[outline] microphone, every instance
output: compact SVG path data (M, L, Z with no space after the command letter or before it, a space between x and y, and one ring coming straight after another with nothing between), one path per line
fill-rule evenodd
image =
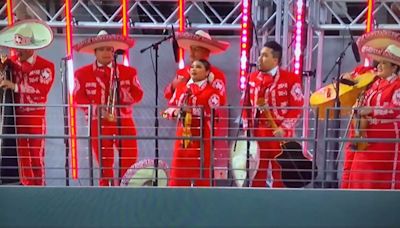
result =
M172 31L172 46L174 57L176 63L179 63L179 46L175 36L175 31L173 25L171 25Z
M248 63L249 67L256 67L257 65L257 63L254 63L250 62Z
M125 54L125 51L121 49L117 49L114 53L114 55L121 55Z
M356 41L355 41L350 29L349 28L350 38L351 36L352 47L352 51L355 59L358 64L360 61L360 54L357 46Z
M342 77L339 81L341 83L349 86L353 86L357 83L356 82L343 78Z

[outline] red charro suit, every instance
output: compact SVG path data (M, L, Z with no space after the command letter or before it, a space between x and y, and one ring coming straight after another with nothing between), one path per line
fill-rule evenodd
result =
M373 142L368 142L368 147L363 151L352 151L349 147L346 153L344 169L342 179L342 188L371 189L400 189L400 182L399 143L383 142L375 141ZM400 76L396 76L388 79L379 78L365 91L365 95L361 107L374 107L373 112L367 116L368 121L368 125L365 131L365 138L378 138L400 139L399 129L400 123L400 98Z
M75 102L78 104L88 104L93 105L93 116L91 124L91 134L93 151L96 157L99 162L99 145L98 112L100 108L98 105L106 105L108 100L110 89L112 71L111 67L107 66L98 67L96 63L85 66L75 72ZM136 69L118 64L117 72L120 82L120 105L126 105L126 107L120 108L121 119L120 117L121 128L118 131L117 121L110 121L102 118L101 123L101 135L106 136L119 135L120 132L122 136L135 136L136 134L131 105L140 101L144 95L137 77ZM114 176L113 168L114 158L114 151L113 146L118 147L119 141L121 142L121 157L120 178L124 175L127 169L135 163L137 158L137 143L135 139L124 139L118 140L108 139L103 139L101 142L101 164L102 170L99 185L103 186L107 186L109 182ZM86 117L88 110L84 109Z
M250 101L252 107L257 107L257 100L264 97L266 106L271 107L270 112L277 126L285 130L285 137L293 137L296 122L302 111L303 101L303 97L301 85L301 81L299 76L284 70L278 69L275 77L258 71L252 73L249 80L250 92ZM265 187L266 183L268 163L271 162L273 179L273 187L284 187L281 178L281 167L274 158L281 153L280 141L259 141L260 153L260 161L259 168L252 183L252 187ZM252 116L254 129L253 133L255 137L274 137L270 122L266 118L266 113L257 111L257 109L253 109ZM299 109L287 109L284 107L299 107Z
M194 186L210 186L210 128L211 124L210 120L211 110L212 107L217 107L224 102L223 98L220 96L219 91L214 88L205 80L200 86L194 83L193 83L188 86L184 83L179 84L174 94L175 100L170 100L170 105L174 107L179 107L184 104L191 106L190 111L192 115L192 120L190 126L190 133L191 137L200 137L201 128L200 119L203 113L203 120L202 124L203 128L202 135L203 133L203 149L204 153L203 170L202 174L204 179L200 180L200 171L201 165L200 161L201 153L201 145L199 140L191 140L186 149L183 145L183 140L177 140L175 144L175 148L173 157L169 183L170 186L189 186L193 183ZM183 137L183 126L182 121L179 121L177 128L177 137Z
M21 62L15 57L11 58L12 62L12 76L17 88L15 94L15 104L28 105L38 104L42 106L26 106L16 107L16 121L18 134L25 134L44 135L46 131L46 118L45 120L46 110L45 104L47 101L47 96L50 90L54 80L54 64L39 56L34 55L26 61ZM20 173L20 177L22 185L45 185L45 171L44 166L45 142L44 138L18 138L17 143L17 150L19 159Z
M229 155L228 142L220 140L216 140L214 143L214 166L216 171L215 176L216 179L222 179L227 178L227 172ZM213 87L217 90L224 101L220 106L224 106L228 104L226 93L226 79L224 73L218 68L212 65L210 69L209 81L212 87ZM229 111L226 109L220 108L222 109L217 109L215 113L216 117L214 136L219 137L228 135L229 115ZM186 67L182 69L177 69L175 77L185 79L186 83L190 78L190 66L186 66ZM172 88L172 82L165 87L164 92L164 97L168 100L174 100L174 91Z

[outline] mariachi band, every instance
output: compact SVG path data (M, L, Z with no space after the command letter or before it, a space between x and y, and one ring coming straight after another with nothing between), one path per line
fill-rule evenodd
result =
M224 164L224 157L229 149L227 140L217 140L214 151L210 151L211 136L228 136L228 113L217 107L227 106L226 78L224 73L209 61L210 55L225 52L229 47L229 43L212 38L208 33L200 30L194 33L177 33L176 38L179 46L189 53L190 64L179 70L164 90L164 96L168 102L168 108L161 113L163 118L177 121L176 134L173 157L170 168L161 160L157 161L157 167L164 171L157 176L168 179L161 184L172 186L213 186L212 180L220 175L212 169ZM116 63L115 56L116 50L128 50L134 46L134 40L120 35L109 34L103 30L94 37L88 38L72 46L76 52L94 55L95 59L92 63L75 70L74 100L77 105L91 105L93 109L81 108L90 124L91 150L100 168L99 186L128 185L131 178L154 176L152 169L139 169L156 166L152 161L137 161L138 153L132 106L140 102L144 94L135 68ZM243 177L249 180L247 185L253 187L266 187L268 182L271 187L304 187L314 175L298 171L299 166L293 167L298 178L303 180L304 184L294 185L284 180L287 175L287 160L297 152L303 154L300 144L290 142L295 134L295 126L301 115L304 99L300 76L280 67L283 49L279 43L271 41L264 44L257 60L257 70L249 74L246 88L242 94L241 103L243 107L241 114L242 129L247 135L260 138L255 143L244 138L243 144L234 147L231 160L232 169L253 170ZM36 20L22 20L0 31L0 45L12 50L10 58L2 57L0 87L4 90L1 97L16 105L10 123L16 124L15 132L18 136L14 143L18 160L20 183L24 185L45 186L44 145L46 105L48 95L54 80L54 63L37 55L36 51L50 45L53 39L53 32L46 23ZM349 133L350 138L399 138L400 109L400 33L380 30L368 33L359 38L357 45L363 55L376 62L376 67L357 67L353 72L345 73L342 77L353 82L357 99L347 103L354 107L351 117L352 121ZM345 160L341 188L399 189L400 183L392 180L400 180L399 147L398 142L363 142L348 143L345 152ZM310 99L311 105L316 104L315 99L332 99L333 95L330 85L314 93ZM114 150L119 151L119 173L114 173ZM312 170L311 161L301 155L299 164ZM1 139L2 157L6 152L2 151L11 142ZM347 99L345 93L351 91L346 87L340 92L340 99ZM128 136L116 139L101 136ZM2 109L2 118L7 111ZM261 140L269 137L275 140ZM140 182L144 186L150 183ZM273 171L268 176L268 169Z

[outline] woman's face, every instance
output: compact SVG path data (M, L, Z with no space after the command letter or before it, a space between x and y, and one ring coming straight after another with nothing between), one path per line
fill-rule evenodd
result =
M385 60L381 61L380 61L377 67L377 76L384 78L390 77L391 76L395 73L397 68L396 65L393 64L387 61L383 61Z
M196 60L196 61L193 62L190 69L190 75L193 81L198 82L196 81L201 81L205 79L206 79L209 74L209 70L206 70L205 65L201 62Z

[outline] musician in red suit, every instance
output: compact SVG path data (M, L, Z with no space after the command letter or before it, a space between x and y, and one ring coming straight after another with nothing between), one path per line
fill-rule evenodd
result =
M357 105L355 106L359 107L360 123L358 130L362 133L357 136L368 139L379 139L369 142L361 142L364 147L359 147L360 143L354 143L354 146L346 153L344 170L342 180L342 188L363 189L400 189L399 147L399 142L384 142L384 139L400 139L399 129L400 125L400 40L400 34L382 30L369 33L362 36L358 42L362 54L367 57L378 62L376 77L363 93Z
M6 28L0 32L1 36L0 45L15 49L15 55L10 58L11 76L13 80L6 80L0 79L0 87L4 89L10 89L14 91L14 103L20 105L15 108L17 130L17 134L36 135L45 135L46 131L46 108L47 96L50 90L54 80L54 64L36 54L36 50L47 46L53 41L53 34L51 28L42 22L35 20L25 20ZM45 142L44 138L34 137L22 137L17 139L17 149L19 164L20 180L23 185L30 185L45 186L45 169L44 164L45 146Z
M254 136L262 138L267 137L294 137L295 124L301 113L303 104L303 96L300 76L282 69L279 65L281 61L282 51L282 47L274 41L266 43L261 50L260 55L257 62L258 70L250 74L248 85L249 87L249 101L241 101L245 105L250 105L255 108L251 114L250 122L254 128L253 132ZM275 158L281 153L280 141L263 141L258 141L260 149L260 161L258 170L251 184L252 187L266 187L267 172L270 162L272 170L273 187L284 187L281 176L281 168ZM267 108L278 128L273 129L270 120L267 115ZM287 109L286 107L294 108L297 107L300 109Z
M189 52L189 56L190 64L181 69L177 70L172 82L167 85L164 90L164 97L168 100L175 99L173 95L177 85L182 82L188 82L190 78L190 65L193 61L203 59L208 60L211 54L220 54L226 51L229 47L229 43L214 39L206 32L198 29L194 34L186 32L182 33L177 33L176 38L179 46ZM215 179L227 179L228 153L228 143L225 141L214 141L215 155ZM218 90L225 102L221 106L227 105L226 88L226 81L225 74L220 69L213 65L211 65L208 79L211 86ZM217 118L214 136L224 136L228 134L228 110L222 108L215 111Z
M91 124L92 149L101 168L99 186L106 186L113 185L114 171L113 172L114 156L114 145L120 152L120 166L119 177L123 177L128 168L132 166L137 160L137 141L134 139L104 139L100 140L101 150L99 147L99 141L98 136L109 136L118 135L135 137L136 133L135 125L133 120L132 105L139 102L143 98L143 93L137 77L136 69L119 64L115 68L114 63L114 51L118 49L126 50L132 47L134 43L132 39L118 35L109 35L105 31L101 31L97 36L83 41L75 45L74 49L79 52L94 54L96 58L95 62L78 69L75 73L75 87L74 92L75 98L75 102L80 105L92 105L93 110ZM115 80L119 80L119 89L114 96L120 96L110 102L113 96L113 88L116 84ZM125 105L111 113L110 105L119 105ZM88 116L88 110L84 109L87 118ZM98 127L100 121L101 128Z
M164 112L164 117L180 117L178 125L177 134L178 137L198 137L203 136L202 140L194 139L183 140L178 139L175 144L175 148L171 168L169 186L210 186L210 161L211 157L210 150L210 143L211 109L220 106L224 101L219 91L212 86L208 79L211 65L207 60L195 60L192 64L190 70L191 79L187 82L181 82L177 86L173 96L176 99L170 100L169 104L171 107ZM201 142L203 142L203 146L201 148ZM203 172L200 171L203 167ZM201 164L201 157L203 160ZM201 177L200 172L203 176Z
M349 173L354 155L355 154L351 151L354 144L350 143L346 143L345 150L345 155L343 167L342 180L341 187L343 188L347 188L348 184ZM355 82L356 84L356 78L358 77L362 77L365 73L374 71L374 67L361 65L355 68L352 72L348 72L344 73L341 77ZM354 127L352 123L349 127L348 133L347 137L351 138L354 137ZM352 117L355 119L357 118Z

